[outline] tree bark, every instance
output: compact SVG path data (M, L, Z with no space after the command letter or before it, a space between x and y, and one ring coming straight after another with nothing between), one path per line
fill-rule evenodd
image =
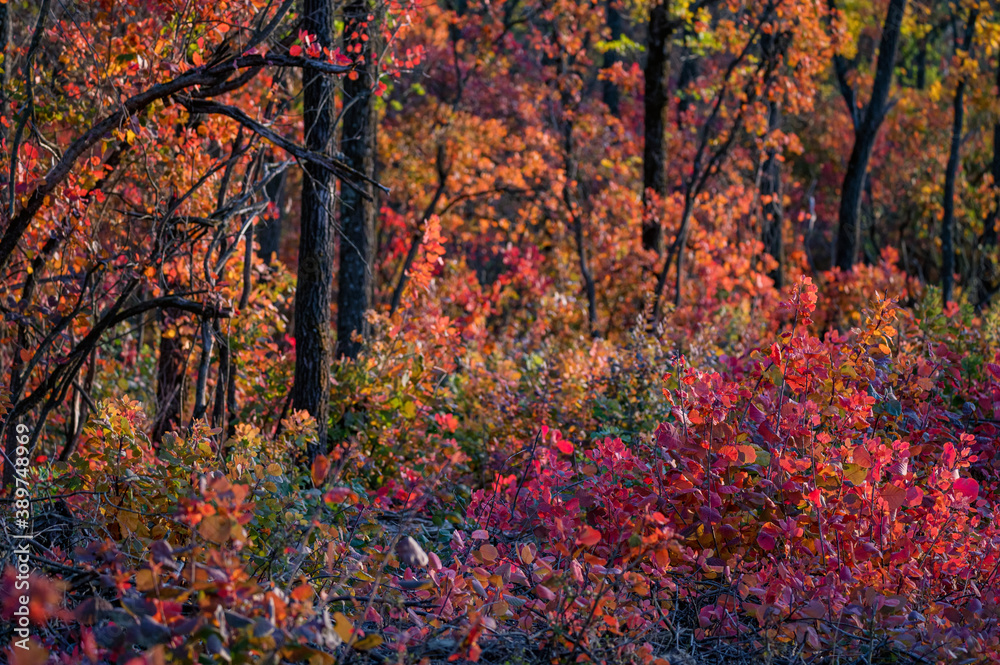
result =
M9 44L11 36L11 25L9 3L0 4L0 53L3 57L2 65L0 65L0 100L7 101L7 91L6 87L9 83L11 66L8 60L10 55L9 50Z
M762 199L763 224L762 233L765 251L777 261L777 267L769 274L778 289L783 288L784 280L783 215L781 178L781 163L774 148L769 148L762 170L760 192ZM781 122L780 109L777 102L771 101L769 105L769 133L777 130Z
M984 223L983 245L994 248L997 244L997 233L996 224L1000 210L1000 120L993 124L993 154L991 164L991 174L993 179L994 199L993 204ZM1000 65L997 67L997 85L1000 90Z
M606 21L610 31L611 42L618 42L622 36L622 17L617 5L618 0L606 0L605 6L606 10ZM604 80L602 87L602 98L611 116L618 116L620 109L620 92L617 85L608 80ZM604 53L603 68L608 70L621 60L616 50L609 50Z
M346 187L342 190L340 211L341 227L337 334L337 357L356 358L363 344L356 336L367 337L368 331L365 314L373 302L374 281L373 258L376 208L375 193L369 183L358 183L356 187ZM345 9L344 24L344 52L355 58L357 77L344 80L344 106L341 151L347 164L370 178L374 176L375 119L372 89L376 81L375 56L373 46L374 33L367 18L373 11L366 0L352 0ZM370 197L364 198L359 189L364 189Z
M301 201L301 221L295 311L296 362L292 398L293 408L309 412L317 421L318 437L316 450L309 451L310 457L325 449L329 395L330 343L330 310L333 266L332 237L333 185L331 174L313 163L306 163L303 168L303 183ZM305 144L308 150L323 154L329 152L334 130L333 86L329 78L313 68L305 68L303 72ZM333 43L334 0L302 0L303 30L315 35L320 46L331 47Z
M166 308L162 311L161 334L157 367L157 415L152 434L152 442L161 442L163 434L176 429L180 426L185 357L183 347L183 339L180 334L166 335L167 331L176 325L181 312L174 308Z
M942 246L942 298L945 305L953 301L955 262L955 251L954 244L955 224L954 211L955 187L960 159L961 138L964 118L964 98L966 79L962 76L957 85L953 103L953 115L952 134L949 155L945 175L943 210L943 217L940 237ZM963 42L960 48L968 53L974 33L975 23L977 15L975 10L971 10L966 27Z
M278 176L271 179L265 186L265 194L274 205L278 212L273 218L269 215L259 221L257 230L258 244L258 257L269 265L276 259L279 252L282 232L285 200L285 186L287 178L287 169Z
M857 260L861 237L860 213L863 191L872 149L878 132L886 113L906 0L890 0L880 42L876 71L871 98L856 125L854 143L842 185L835 259L837 266L844 271L852 269Z
M593 337L597 337L596 288L592 273L590 268L582 215L577 199L577 192L579 173L578 162L576 157L574 135L574 124L569 113L571 100L570 95L564 90L561 95L562 109L561 127L563 136L564 168L565 181L563 191L563 197L576 245L578 262L588 307L588 332ZM565 57L564 55L559 67L560 76L566 76Z
M995 264L993 256L998 240L996 225L1000 211L1000 121L994 121L992 132L993 152L990 171L992 176L993 202L984 219L984 227L979 249L977 308L981 309L988 305L996 290L995 279ZM995 75L995 84L997 88L997 94L1000 95L1000 59L998 59Z
M665 145L665 133L668 105L668 73L670 38L675 26L670 20L666 0L660 0L650 10L647 43L647 58L645 70L643 180L643 198L642 245L644 249L655 251L660 257L665 249L662 225L658 212L652 209L652 201L656 198L662 199L666 196Z

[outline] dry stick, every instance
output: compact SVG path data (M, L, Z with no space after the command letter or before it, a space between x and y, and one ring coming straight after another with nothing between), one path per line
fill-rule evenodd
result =
M90 354L90 360L87 373L85 380L85 385L81 386L75 378L73 382L74 387L83 398L91 412L96 414L98 410L97 406L89 393L93 386L96 370L96 347ZM59 461L66 461L75 449L77 441L87 422L88 416L86 409L81 409L80 419L72 436L67 442L63 450L58 457Z
M541 430L539 430L536 435L529 454L529 458L525 464L525 470L521 477L512 502L511 511L511 516L515 516L516 507L520 492L526 482L527 476L530 466L534 459L535 451L541 435Z
M451 169L451 163L445 164L445 148L442 142L437 145L436 165L438 180L438 186L430 202L424 212L412 235L411 244L407 255L404 261L401 274L392 294L389 317L392 317L397 310L409 276L409 270L415 258L420 245L424 227L434 211L446 187L446 182Z

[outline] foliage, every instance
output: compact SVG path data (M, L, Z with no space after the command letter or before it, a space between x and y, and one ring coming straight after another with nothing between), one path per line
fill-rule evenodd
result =
M906 15L892 107L874 148L864 204L864 260L848 273L833 267L830 245L851 124L835 62L850 63L842 82L857 92L871 85L884 3L771 0L669 2L673 74L666 132L666 196L643 194L643 46L652 3L639 0L535 0L372 3L380 65L375 81L380 193L374 303L361 356L331 364L327 448L319 450L317 420L293 407L295 273L300 163L322 164L350 188L357 178L333 155L303 149L300 70L320 71L338 85L359 75L353 52L321 47L301 29L293 2L121 0L50 5L7 0L0 9L20 30L4 46L0 228L1 437L7 445L17 424L29 427L34 544L30 585L31 651L4 646L12 664L592 662L664 665L691 649L707 661L999 662L1000 318L996 306L996 101L992 80L999 24L988 2L915 3ZM955 88L967 84L967 122L956 194L958 299L942 304L936 237ZM0 579L1 640L13 637L18 578L12 567ZM776 206L784 211L784 256L772 256L762 236ZM673 246L663 255L642 248L640 229L653 216ZM970 52L958 53L956 29L974 11L979 21ZM778 162L784 186L762 194L761 175L769 159ZM0 513L8 526L16 494L7 484ZM263 255L267 228L280 230L275 256ZM611 10L626 24L612 35Z

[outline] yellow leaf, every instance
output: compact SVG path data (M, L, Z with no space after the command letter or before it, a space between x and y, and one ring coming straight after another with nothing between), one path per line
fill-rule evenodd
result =
M33 638L29 638L26 644L27 648L16 648L12 646L6 653L10 655L10 665L44 665L48 661L49 653L47 649L42 646Z
M154 589L156 585L156 578L154 572L148 569L142 569L136 572L136 587L138 591L145 592L150 591Z
M138 528L138 515L133 512L122 511L118 513L117 520L122 529L130 533L134 533Z
M334 613L335 624L334 628L336 632L344 642L348 642L351 638L353 631L353 623L341 612Z
M845 479L851 482L855 486L863 484L867 476L868 469L859 464L846 463L844 466L844 475Z
M337 661L334 656L325 652L299 645L293 645L282 647L281 653L284 658L291 661L298 662L306 661L311 665L335 665Z
M382 637L377 634L373 633L367 635L352 646L359 651L368 651L377 647L383 643Z

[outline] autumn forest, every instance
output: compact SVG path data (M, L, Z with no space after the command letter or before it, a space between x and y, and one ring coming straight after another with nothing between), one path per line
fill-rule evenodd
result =
M597 665L1000 663L1000 3L984 0L0 0L0 661L18 665L378 664Z

